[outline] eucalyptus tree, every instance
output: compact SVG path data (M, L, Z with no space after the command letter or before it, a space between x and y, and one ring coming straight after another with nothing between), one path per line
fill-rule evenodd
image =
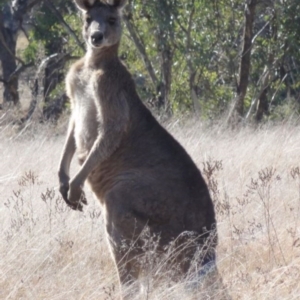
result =
M33 0L4 0L0 5L0 59L2 67L2 75L0 80L4 86L4 91L3 96L4 102L12 103L15 105L19 105L18 79L20 72L32 64L27 64L16 54L17 38L20 30L24 30L23 23L24 15L39 1Z

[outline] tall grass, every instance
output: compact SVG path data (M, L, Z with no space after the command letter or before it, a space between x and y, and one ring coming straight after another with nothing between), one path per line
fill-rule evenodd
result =
M217 263L223 282L233 299L300 299L300 128L296 126L282 125L258 129L246 128L236 131L204 127L200 124L186 125L173 123L168 126L170 130L184 146L196 162L207 182L216 208L219 237ZM87 193L89 204L83 213L71 211L62 201L57 190L57 166L64 139L63 133L65 129L65 124L60 128L41 126L29 127L20 132L9 126L0 128L0 149L1 157L0 180L0 229L1 233L0 248L0 299L118 299L119 291L116 271L107 246L100 206L93 198L91 194ZM205 299L202 292L188 292L182 283L173 284L163 280L157 284L149 287L143 299ZM71 172L75 173L76 161Z

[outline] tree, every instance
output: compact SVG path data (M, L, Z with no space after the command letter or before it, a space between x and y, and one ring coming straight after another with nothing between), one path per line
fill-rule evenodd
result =
M269 118L281 118L291 113L300 112L300 3L296 0L193 0L189 1L167 0L130 0L124 12L124 32L121 47L121 56L133 75L141 98L163 114L194 112L198 118L215 120L225 113L234 119L260 122ZM0 80L5 87L5 102L18 103L18 77L29 66L33 66L32 104L24 120L29 119L37 106L42 106L43 118L57 118L65 106L66 100L63 81L70 60L83 55L83 42L81 36L81 22L72 0L5 0L0 6L0 56L3 71ZM28 47L21 53L16 51L16 37L20 31L24 31L28 39Z
M248 86L251 63L251 57L253 33L253 26L255 18L255 11L257 3L257 0L246 0L244 14L244 25L243 42L240 61L239 71L239 75L236 90L236 96L234 100L233 106L230 117L231 121L242 118L244 114L244 101L246 94Z
M131 0L124 15L125 19L125 23L134 43L140 54L149 75L154 86L156 101L156 106L163 109L166 114L170 115L172 110L171 108L170 99L172 79L172 69L174 53L175 49L174 44L175 28L174 15L177 15L177 0L167 1L168 0L158 1L146 1L148 2ZM142 28L142 22L147 22L146 34L139 28ZM150 60L151 52L155 52L156 56L156 62ZM150 43L155 46L150 47L145 43ZM151 31L151 38L149 35Z
M5 102L12 103L15 105L19 104L18 81L18 77L22 66L24 70L25 63L21 59L16 56L16 43L17 39L18 31L22 28L23 16L26 12L28 8L28 0L17 0L15 1L5 1L0 8L0 59L2 66L3 76L0 80L4 85L4 90L3 97ZM19 64L19 68L17 68L17 61Z
M299 87L299 59L299 50L300 45L299 40L300 29L299 22L300 4L293 0L286 1L265 1L260 3L257 7L256 33L253 39L255 48L252 60L252 71L250 75L250 80L255 89L251 88L252 101L246 116L247 121L252 115L257 122L262 121L264 117L269 117L273 118L283 114L283 106L290 107L290 112L294 113L298 111Z
M66 63L71 59L79 57L71 55L84 50L83 43L65 19L72 18L73 25L79 19L75 17L76 10L72 1L56 1L44 0L39 6L39 13L33 18L33 30L29 30L30 37L34 42L25 53L28 55L27 60L34 60L39 50L40 45L42 45L45 58L42 58L42 63L38 67L39 76L36 77L35 84L33 88L33 101L32 110L37 102L37 97L41 96L43 104L43 115L44 119L52 119L58 118L63 109L66 102L66 97L63 84L64 80ZM75 46L79 48L76 52L74 49ZM29 112L28 119L33 111ZM39 80L41 76L43 80ZM44 69L41 71L41 66Z
M72 12L74 16L76 10L72 1L22 0L18 0L10 1L6 0L0 7L0 59L2 67L2 75L0 81L4 86L4 93L3 98L5 103L19 104L18 82L20 74L29 67L35 66L39 76L43 75L41 71L40 61L45 62L42 64L44 73L42 86L37 84L38 80L34 80L33 91L33 98L36 98L38 90L43 91L44 100L46 104L43 108L44 117L48 118L55 114L51 113L57 108L52 105L52 97L51 93L55 90L57 86L63 82L65 63L72 57L66 49L66 41L69 36L75 40L80 49L83 49L82 43L77 36L64 19L63 15L67 17ZM23 31L29 40L29 45L20 58L16 54L17 50L16 48L19 31ZM42 44L44 52L50 59L44 58L37 54ZM64 94L55 98L60 102L62 97L65 100ZM73 42L68 42L68 46L74 47ZM32 112L32 108L29 113L25 119L28 119ZM28 20L23 27L24 19ZM37 99L33 99L34 104ZM63 107L60 103L60 109ZM56 53L60 55L52 55Z

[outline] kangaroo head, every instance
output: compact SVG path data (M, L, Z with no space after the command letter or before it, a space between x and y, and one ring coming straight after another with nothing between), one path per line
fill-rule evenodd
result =
M76 5L83 13L84 22L83 31L83 36L87 44L90 49L99 49L112 46L116 44L120 41L121 35L121 15L120 11L125 5L127 0L110 0L105 1L95 0L75 0Z

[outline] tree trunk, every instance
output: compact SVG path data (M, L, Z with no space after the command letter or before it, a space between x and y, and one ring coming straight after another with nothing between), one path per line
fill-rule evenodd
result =
M18 33L22 27L23 17L28 11L42 0L11 0L4 4L2 10L0 10L0 59L2 66L2 70L3 76L0 80L4 85L3 100L7 103L12 103L15 105L19 104L18 82L20 73L33 64L31 63L26 65L21 59L16 56L16 48ZM19 67L17 66L17 62L20 62Z
M189 69L190 72L189 77L189 83L190 95L192 100L194 112L197 117L200 117L201 109L201 108L197 94L195 87L195 82L196 72L191 66Z
M165 112L167 116L171 116L170 96L171 90L172 74L173 54L171 49L168 45L164 45L162 50L160 54L161 56L161 68L162 80L160 88L160 101Z
M243 39L243 46L240 64L239 71L239 78L237 86L236 95L233 112L232 112L234 116L230 117L237 117L241 118L244 113L244 101L246 94L248 85L251 62L252 39L253 37L253 26L255 14L255 9L257 4L257 0L246 0L245 13L245 21Z
M0 11L0 58L2 66L3 80L4 87L3 98L4 102L11 103L15 105L19 104L18 81L18 76L11 76L17 68L16 57L16 44L18 28L14 15L13 11L9 4L5 4L3 11Z
M56 101L51 96L51 92L56 88L59 83L63 82L64 74L63 70L66 60L66 56L58 55L52 59L47 63L45 67L43 87L43 96L44 100L43 111L43 116L45 119L58 118L55 115L57 109L53 109L55 105ZM51 54L55 53L59 54L63 53L63 40L59 38L52 43L46 46L46 53L51 53Z
M257 110L256 109L255 120L259 123L262 119L264 115L268 115L269 111L268 99L267 96L269 88L269 86L268 86L263 89L258 97Z
M66 101L65 93L59 95L54 98L50 96L51 92L64 80L64 74L63 70L66 62L69 58L68 56L59 56L48 63L45 69L44 88L43 86L44 92L44 96L43 115L44 119L48 120L51 119L58 119L63 109L63 107ZM59 45L56 49L58 54L62 52ZM62 42L59 44L62 45Z
M195 0L192 0L191 4L193 8L192 8L189 16L188 25L186 29L181 25L183 31L186 32L186 54L187 64L189 71L189 84L190 96L192 100L194 112L198 118L200 115L201 109L198 97L196 91L195 86L195 82L197 71L196 73L195 67L191 59L191 54L189 53L191 48L191 44L192 40L191 35L193 23L193 19L195 12L195 5L194 7Z

